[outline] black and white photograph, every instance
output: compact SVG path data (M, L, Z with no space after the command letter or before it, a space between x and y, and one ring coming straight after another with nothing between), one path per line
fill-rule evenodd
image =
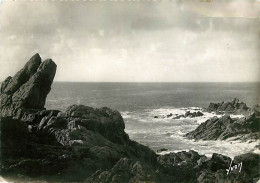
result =
M260 0L0 0L0 183L164 183L260 183Z

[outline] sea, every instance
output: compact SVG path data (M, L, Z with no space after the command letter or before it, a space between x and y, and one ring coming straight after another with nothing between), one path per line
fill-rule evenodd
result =
M100 82L54 82L51 91L48 96L45 107L49 109L53 109L64 110L72 104L80 104L95 107L107 107L120 111L125 123L125 130L131 139L149 147L159 154L163 154L173 152L194 150L209 157L214 153L218 153L233 157L240 154L248 152L253 152L260 153L256 146L260 144L260 140L243 142L233 138L223 141L198 141L190 140L184 137L185 134L193 130L208 119L217 115L213 113L202 112L205 114L202 117L174 119L166 116L172 114L173 116L183 114L188 111L201 111L208 106L210 102L230 101L236 98L245 103L250 107L260 103L260 83L196 83L146 83L142 82L138 83L114 83L108 82L104 83ZM233 115L232 118L239 118L244 117L241 115ZM153 117L158 116L158 118Z

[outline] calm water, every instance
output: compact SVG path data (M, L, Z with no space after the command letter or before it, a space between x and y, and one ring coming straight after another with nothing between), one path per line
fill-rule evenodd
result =
M154 119L154 115L162 115L171 113L176 114L184 113L188 107L207 107L210 102L218 102L231 100L235 97L246 103L250 106L252 106L260 102L260 98L259 93L260 83L79 83L57 82L53 84L52 89L47 99L46 106L49 109L56 109L65 110L69 105L76 104L81 104L96 107L101 107L106 106L120 111L124 119L126 126L126 131L131 138L156 150L162 148L166 148L170 151L175 151L193 149L205 154L209 154L217 152L233 156L247 151L251 151L258 142L248 143L239 143L235 141L221 142L208 141L208 142L203 141L197 142L183 138L184 134L194 129L202 122L212 116L212 114L205 114L205 116L199 118L175 120L171 119Z

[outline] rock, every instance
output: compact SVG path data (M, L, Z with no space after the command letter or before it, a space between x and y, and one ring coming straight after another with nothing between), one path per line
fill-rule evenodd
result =
M226 113L241 114L247 114L247 115L251 113L252 111L245 103L241 102L236 98L234 98L233 101L224 102L218 103L210 103L206 111L211 112L221 113L222 112Z
M10 82L12 78L13 77L9 76L1 83L0 94L4 93L4 91L7 86Z
M199 160L201 156L196 152L191 150L192 151L186 152L184 151L176 153L172 153L159 156L158 156L157 160L162 170L160 170L164 173L172 176L172 182L195 182L196 178L196 171L194 171L194 168L197 164L198 159Z
M258 180L259 178L259 165L259 160L260 156L256 154L249 153L241 155L235 157L231 165L231 159L222 155L214 154L210 160L208 160L208 163L211 168L205 167L201 169L197 179L197 183L216 182L256 182L253 180ZM240 171L240 165L242 165Z
M199 166L203 166L201 165L205 164L206 161L207 163L208 159L206 156L203 156L197 161L198 165Z
M208 163L211 171L214 172L215 172L220 169L224 169L225 170L228 166L229 168L230 161L231 163L231 158L230 158L226 156L224 156L220 154L213 153L213 154L210 161Z
M176 119L185 118L185 115L178 115L174 117L171 119Z
M160 148L162 149L157 150L157 153L162 153L160 152L168 151L168 149L164 148Z
M50 59L48 59L41 63L41 64L37 70L37 72L24 84L13 94L12 98L12 102L17 104L17 107L23 108L34 109L44 109L45 102L47 95L50 91L51 87L56 71L56 64Z
M189 111L187 111L184 116L187 117L191 117L192 118L196 117L203 116L203 113L199 111L193 112L193 113Z
M171 113L170 114L166 116L168 118L174 115Z
M201 111L197 111L193 112L187 111L184 115L182 114L176 114L175 116L171 113L165 116L166 115L158 116L154 116L154 118L171 118L172 116L172 119L178 119L190 117L191 118L202 116L204 115ZM197 110L199 110L198 108Z
M202 112L198 111L192 112L188 111L183 115L177 115L171 119L177 119L190 117L189 118L199 117L204 115Z
M241 172L237 172L235 173L240 174L240 177L246 180L246 179L251 180L258 177L259 179L259 174L260 160L260 156L257 154L249 153L248 153L234 157L233 164L234 166L242 163Z
M46 60L42 63L39 54L35 54L26 64L23 69L22 69L13 77L9 77L5 80L1 86L1 92L0 99L1 97L0 114L3 117L10 116L17 117L21 117L22 113L27 110L34 109L32 110L44 109L45 101L48 93L49 93L56 71L56 64L50 59Z
M25 83L37 72L37 70L41 63L41 57L38 55L40 54L35 54L26 64L14 77L9 76L3 83L4 83L1 87L1 93L12 94L14 93Z
M126 158L121 158L116 164L113 168L107 171L98 171L89 178L84 181L87 182L101 182L105 183L114 182L135 182L151 180L156 180L155 173L151 168L146 166L146 165L138 161L134 161Z
M253 109L254 112L258 119L259 117L260 119L260 104L258 104L254 106Z
M255 114L255 113L252 114L248 116L249 117L233 120L235 119L231 119L229 115L226 115L219 118L215 117L212 118L201 124L194 130L186 134L185 136L190 139L201 140L224 140L230 137L234 137L240 135L244 135L244 139L244 140L253 139L259 139L260 135L259 120Z

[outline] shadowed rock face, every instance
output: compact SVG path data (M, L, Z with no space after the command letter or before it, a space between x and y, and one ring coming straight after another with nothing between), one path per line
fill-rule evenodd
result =
M235 99L231 102L224 102L215 104L211 103L207 109L209 111L228 113L223 116L219 118L215 116L201 124L194 130L186 134L185 136L190 139L201 140L224 140L230 137L235 137L240 140L260 139L260 131L259 120L260 122L259 113L259 108L260 107L256 106L252 109L248 108L246 104L242 102L240 103L238 99ZM239 119L231 119L229 113L234 114L242 114L247 116Z
M50 91L51 87L56 71L56 64L50 59L46 60L42 63L39 54L35 54L17 74L13 77L9 77L5 80L1 86L1 96L0 94L1 102L0 109L2 117L11 116L19 118L22 111L33 109L33 110L38 109L44 109L45 101L47 96Z
M253 154L248 154L236 157L234 162L246 161L246 169L240 174L237 172L232 172L230 177L226 175L226 170L229 166L230 158L221 155L215 154L210 158L199 154L195 151L172 153L165 155L159 156L153 151L147 147L129 139L128 135L124 132L125 126L122 116L118 111L110 109L106 107L99 108L95 108L82 105L73 105L69 107L65 111L53 110L45 110L44 106L47 95L49 93L56 70L56 65L50 58L42 63L40 57L37 53L29 61L14 77L9 77L2 83L0 96L1 102L0 110L1 144L0 156L1 164L1 175L5 178L10 178L10 182L30 181L51 182L98 182L102 183L119 182L137 182L141 181L169 183L174 182L197 182L202 183L212 180L211 182L234 182L238 180L241 182L252 182L253 179L259 177L259 171L257 171L259 159L259 155ZM249 128L254 127L254 122L250 125L241 123ZM224 124L230 123L225 120ZM212 181L215 179L219 181Z
M231 119L229 115L226 115L222 117L218 118L219 117L214 117L201 124L194 130L184 135L190 139L201 140L224 140L230 137L234 137L239 136L240 140L244 140L255 139L255 140L260 139L260 134L259 117L254 113L244 118L238 119Z

